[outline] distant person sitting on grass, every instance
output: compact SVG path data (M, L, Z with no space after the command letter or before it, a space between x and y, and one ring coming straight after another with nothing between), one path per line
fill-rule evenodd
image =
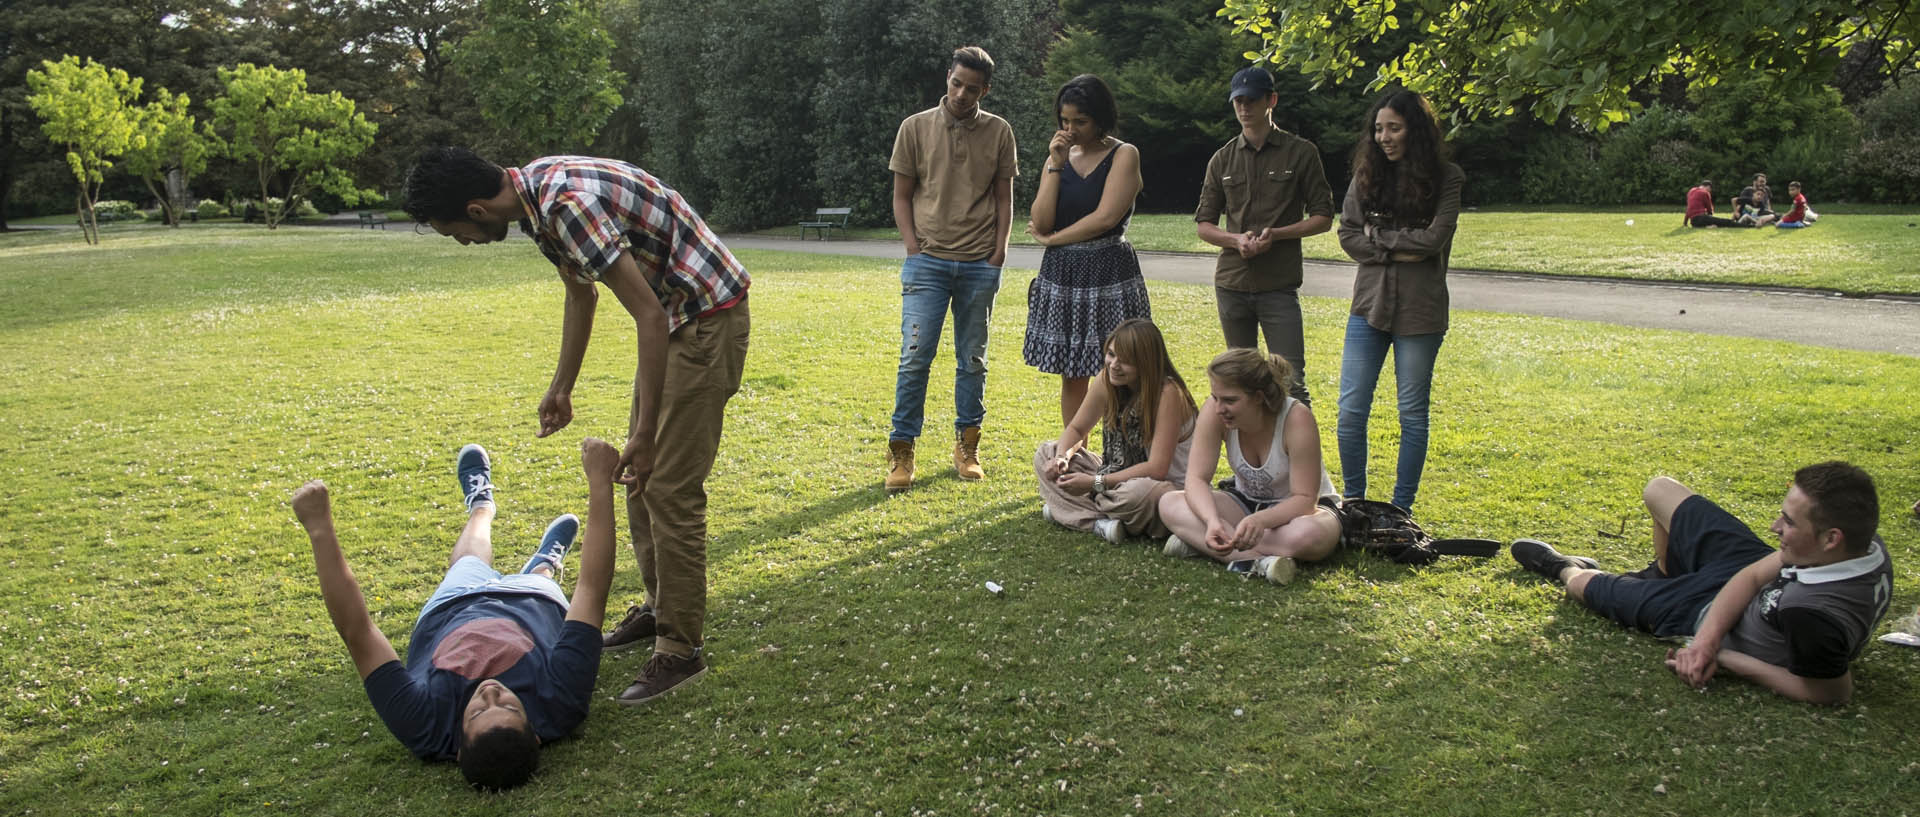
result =
M1889 553L1876 534L1879 510L1875 485L1866 471L1837 460L1797 470L1770 531L1781 541L1776 552L1735 517L1671 478L1657 477L1643 491L1643 501L1653 520L1653 562L1640 571L1619 575L1602 572L1591 558L1564 555L1543 542L1524 538L1513 543L1512 554L1522 566L1564 586L1568 597L1620 623L1663 637L1692 637L1686 647L1669 651L1665 664L1686 683L1702 690L1719 669L1738 675L1796 701L1842 703L1852 695L1851 661L1859 655L1890 603L1892 571Z
M495 510L489 460L481 446L467 445L457 457L456 474L471 516L452 550L448 572L424 606L413 629L405 665L369 615L361 589L348 566L336 536L327 485L315 479L295 491L290 504L309 535L324 600L333 625L347 645L373 707L396 738L423 760L457 760L468 782L479 789L509 789L524 783L537 768L541 744L567 736L587 715L601 654L600 628L613 569L613 480L621 465L620 452L599 439L582 441L582 463L589 485L589 513L579 575L571 605L555 578L581 524L571 513L551 522L539 548L519 572L506 576L494 570L491 531Z
M1295 575L1298 561L1317 561L1330 555L1340 542L1341 524L1334 512L1318 502L1337 500L1321 456L1319 432L1310 408L1287 393L1292 373L1284 358L1240 347L1220 354L1208 366L1211 396L1200 409L1183 490L1166 494L1159 504L1163 522L1172 532L1162 552L1170 556L1202 555L1226 563L1231 570L1259 575L1274 583L1285 584ZM1230 490L1215 490L1211 481L1224 450L1233 477Z
M1770 209L1771 197L1765 174L1756 174L1751 184L1743 189L1731 202L1733 211L1738 220L1751 226L1762 227L1772 223L1779 217Z
M1690 189L1687 194L1686 211L1682 222L1689 226L1699 228L1728 227L1744 227L1748 225L1738 221L1714 216L1712 197L1713 185L1712 180L1703 180L1695 187Z
M1819 218L1808 206L1806 198L1802 192L1801 182L1794 181L1789 184L1788 189L1792 203L1792 207L1780 220L1776 226L1780 228L1794 229L1809 226Z

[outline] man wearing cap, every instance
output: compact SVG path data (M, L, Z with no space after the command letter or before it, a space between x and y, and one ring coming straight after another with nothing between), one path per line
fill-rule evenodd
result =
M1269 352L1281 354L1295 370L1289 391L1303 403L1311 400L1304 382L1305 364L1303 330L1298 293L1303 278L1300 239L1329 230L1334 212L1333 196L1314 143L1275 127L1270 114L1277 102L1272 76L1260 67L1247 67L1234 75L1229 98L1242 132L1217 151L1209 161L1195 218L1200 239L1221 248L1215 271L1217 309L1228 347L1257 348L1260 334L1264 334Z
M893 181L892 209L907 255L902 271L902 335L885 486L890 493L910 487L915 471L915 441L921 432L928 379L947 311L952 311L955 358L955 473L964 481L983 478L977 452L984 415L985 359L990 316L1008 246L1012 212L1012 179L1018 172L1014 136L1008 121L980 109L979 103L989 89L995 63L976 45L953 51L944 95L936 107L907 117L899 127L889 165Z

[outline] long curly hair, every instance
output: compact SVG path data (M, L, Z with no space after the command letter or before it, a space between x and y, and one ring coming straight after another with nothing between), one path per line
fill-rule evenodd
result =
M1446 148L1432 107L1421 95L1401 88L1386 94L1367 110L1352 157L1354 181L1363 209L1370 214L1378 213L1399 224L1423 223L1431 219L1437 207L1441 168L1446 158ZM1381 109L1391 109L1405 121L1404 153L1398 162L1389 160L1374 138L1375 122Z

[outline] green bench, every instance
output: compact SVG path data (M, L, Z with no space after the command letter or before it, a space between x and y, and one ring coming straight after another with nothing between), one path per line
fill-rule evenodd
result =
M389 220L385 214L368 211L360 211L358 215L361 228L370 229L377 225L380 229L384 230Z
M851 207L826 207L815 209L813 220L799 222L801 240L805 240L809 230L817 230L822 241L826 240L829 230L838 229L845 230L851 211Z

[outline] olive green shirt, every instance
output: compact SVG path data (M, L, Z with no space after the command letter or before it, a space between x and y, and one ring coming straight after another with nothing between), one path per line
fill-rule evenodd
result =
M979 109L968 119L956 120L940 105L907 118L900 124L889 165L891 172L916 179L912 200L913 224L922 252L945 260L972 261L989 258L996 249L996 214L993 193L995 182L1018 175L1014 134L1005 119Z
M1225 231L1241 233L1294 224L1309 216L1334 217L1333 199L1316 146L1312 142L1274 127L1257 150L1240 134L1217 151L1209 161L1194 221L1216 223ZM1216 265L1215 284L1230 291L1255 292L1298 288L1302 281L1302 257L1300 239L1276 240L1267 251L1248 260L1232 248L1221 249Z
M1456 230L1465 173L1451 162L1443 167L1434 214L1422 223L1375 223L1371 237L1365 233L1369 218L1352 183L1344 198L1337 231L1342 248L1358 263L1350 313L1363 317L1372 328L1398 335L1415 335L1447 332L1449 324L1449 294L1446 281L1452 239ZM1421 256L1418 261L1394 261L1394 252Z

